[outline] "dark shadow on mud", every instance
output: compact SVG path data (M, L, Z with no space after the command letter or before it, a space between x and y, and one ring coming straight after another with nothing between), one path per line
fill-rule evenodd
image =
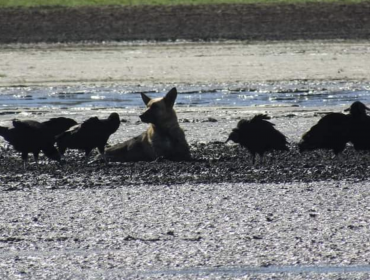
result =
M331 180L340 180L361 181L369 179L370 175L369 168L370 153L362 152L355 152L352 147L347 147L343 154L336 157L330 151L317 151L300 154L295 143L289 152L275 152L266 154L263 165L259 163L259 157L256 165L252 165L249 153L244 149L236 145L226 145L220 142L215 142L204 144L192 144L191 149L193 160L188 162L174 162L166 160L158 160L154 162L111 163L107 166L99 161L86 165L84 161L83 153L69 151L66 155L67 165L61 166L53 162L43 162L38 169L32 162L24 172L19 156L11 149L3 149L0 158L0 171L1 189L5 191L20 190L37 187L52 189L116 188L125 185L167 185L188 183L192 184L229 183L274 183L309 182Z

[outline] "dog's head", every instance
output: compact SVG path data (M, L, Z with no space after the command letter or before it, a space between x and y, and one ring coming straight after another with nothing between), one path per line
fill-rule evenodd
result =
M150 123L155 125L164 126L170 122L177 121L176 113L173 108L177 96L177 92L176 88L172 88L166 95L165 97L161 98L152 99L143 93L141 93L142 98L148 109L140 116L141 121L146 123Z

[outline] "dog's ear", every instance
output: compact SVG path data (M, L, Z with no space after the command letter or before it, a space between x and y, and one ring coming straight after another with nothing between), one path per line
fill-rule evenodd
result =
M152 99L143 93L141 93L141 95L142 99L146 106L151 100Z
M176 88L172 88L166 95L164 98L164 100L167 106L172 108L174 105L175 101L177 97L177 90Z

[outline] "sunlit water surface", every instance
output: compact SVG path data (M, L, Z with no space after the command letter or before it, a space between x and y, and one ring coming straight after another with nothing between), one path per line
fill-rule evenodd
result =
M178 87L179 94L177 100L177 106L291 106L300 106L304 107L317 106L329 106L346 105L356 100L360 100L365 103L370 103L370 88L366 86L354 88L342 88L336 89L328 88L310 89L310 87L304 87L298 88L293 86L279 87L268 85L263 85L259 87L251 88L232 86L219 87L211 86L188 86ZM77 85L75 86L39 87L6 87L0 88L0 103L2 109L27 108L69 108L74 107L91 108L114 107L126 108L143 106L140 93L145 93L151 97L161 97L170 88L162 88L156 89L144 87L128 87L116 85L108 86L91 86Z

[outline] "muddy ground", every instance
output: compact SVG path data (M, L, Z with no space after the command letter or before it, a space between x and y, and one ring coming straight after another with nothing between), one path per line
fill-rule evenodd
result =
M124 163L111 163L107 166L102 162L94 160L94 156L90 156L90 164L85 165L83 153L71 150L66 156L67 164L63 166L47 160L38 169L31 156L29 169L25 172L19 155L0 138L0 144L2 148L0 167L2 171L1 178L3 190L20 190L37 184L39 176L28 176L32 174L42 174L44 188L64 189L97 188L103 187L114 188L124 185L164 185L183 184L254 183L275 183L308 182L331 180L365 181L369 179L368 165L370 154L357 152L349 145L343 154L336 158L331 151L317 151L300 154L297 145L302 135L326 113L333 111L342 111L346 107L304 108L287 106L282 108L276 107L224 108L220 107L178 108L178 116L191 148L192 160L188 162L173 162L163 159L154 162ZM272 117L271 122L288 137L291 151L287 152L277 152L267 153L262 164L257 156L257 164L253 166L249 152L237 145L225 142L230 132L241 118L249 118L258 113L266 113ZM28 118L42 121L52 117L66 115L63 111L79 122L91 116L105 117L115 110L124 121L118 130L110 139L109 143L114 144L132 138L146 129L147 125L139 121L138 116L144 109L115 109L109 108L96 111L80 112L76 110L68 110L41 111L23 109L19 115L9 112L1 117L0 125L11 125L12 119L28 112Z
M369 153L356 153L350 146L338 159L329 152L299 153L296 146L301 134L321 117L321 113L344 108L288 108L178 108L178 114L191 146L193 160L189 162L172 162L166 161L130 163L111 163L107 166L99 161L85 165L82 153L70 152L66 155L67 163L63 167L43 159L38 169L31 159L27 171L23 170L20 156L2 143L1 168L0 273L3 279L57 279L61 277L75 279L255 279L320 279L366 279L369 275L370 252L368 248L369 196ZM277 128L287 135L291 144L291 151L284 153L271 153L266 156L264 164L253 165L247 152L236 145L223 143L231 129L241 117L248 117L260 112L268 112ZM117 109L125 121L109 143L115 143L131 137L145 129L146 125L136 121L141 108L133 110ZM112 109L82 113L71 109L70 115L79 121L90 115L106 116ZM27 117L41 120L64 113L56 111L39 114L33 110ZM2 115L3 123L10 123L11 115Z
M35 185L26 190L1 192L0 274L2 279L229 279L365 279L369 278L368 265L370 258L368 234L369 200L369 184L332 181L310 183L264 184L200 184L119 186L115 188L75 189L50 189ZM334 272L337 265L348 270L343 273ZM284 272L277 273L279 266Z
M318 3L296 4L266 5L211 5L189 6L171 6L163 7L151 6L137 7L69 8L7 9L0 9L0 43L65 42L96 41L162 40L218 40L222 39L251 40L343 39L370 39L370 19L368 15L370 5L367 0L360 3L347 4L341 3Z
M369 153L356 153L350 146L336 159L330 152L298 153L297 146L300 136L320 118L323 112L342 111L343 107L302 108L284 107L177 108L181 126L185 129L194 161L176 163L163 160L147 163L111 163L107 166L97 161L85 166L81 152L67 153L67 164L62 167L53 162L43 160L39 168L31 161L26 172L22 167L20 156L0 140L0 279L331 279L368 279L370 270L369 229ZM70 45L3 45L0 52L1 58L0 79L2 86L68 84L80 83L93 84L120 83L130 86L142 84L154 89L210 83L222 87L233 85L258 88L270 83L278 87L346 89L369 87L370 69L367 64L369 53L368 35L369 30L368 3L354 5L262 6L223 6L126 9L107 8L97 11L93 9L70 10L54 9L20 11L11 9L0 11L0 41L5 42L74 42L82 40L167 39L207 40L212 39L366 39L362 41L256 43L159 45L81 45L74 47ZM252 165L248 153L236 145L223 143L238 120L261 112L270 114L277 128L287 135L291 144L291 152L267 154L264 164ZM13 117L43 120L55 116L66 115L81 121L94 114L104 118L114 109L125 121L109 143L116 143L134 136L146 128L137 117L143 109L107 108L96 110L63 109L50 111L44 108L39 109L1 110L0 125L10 124Z

